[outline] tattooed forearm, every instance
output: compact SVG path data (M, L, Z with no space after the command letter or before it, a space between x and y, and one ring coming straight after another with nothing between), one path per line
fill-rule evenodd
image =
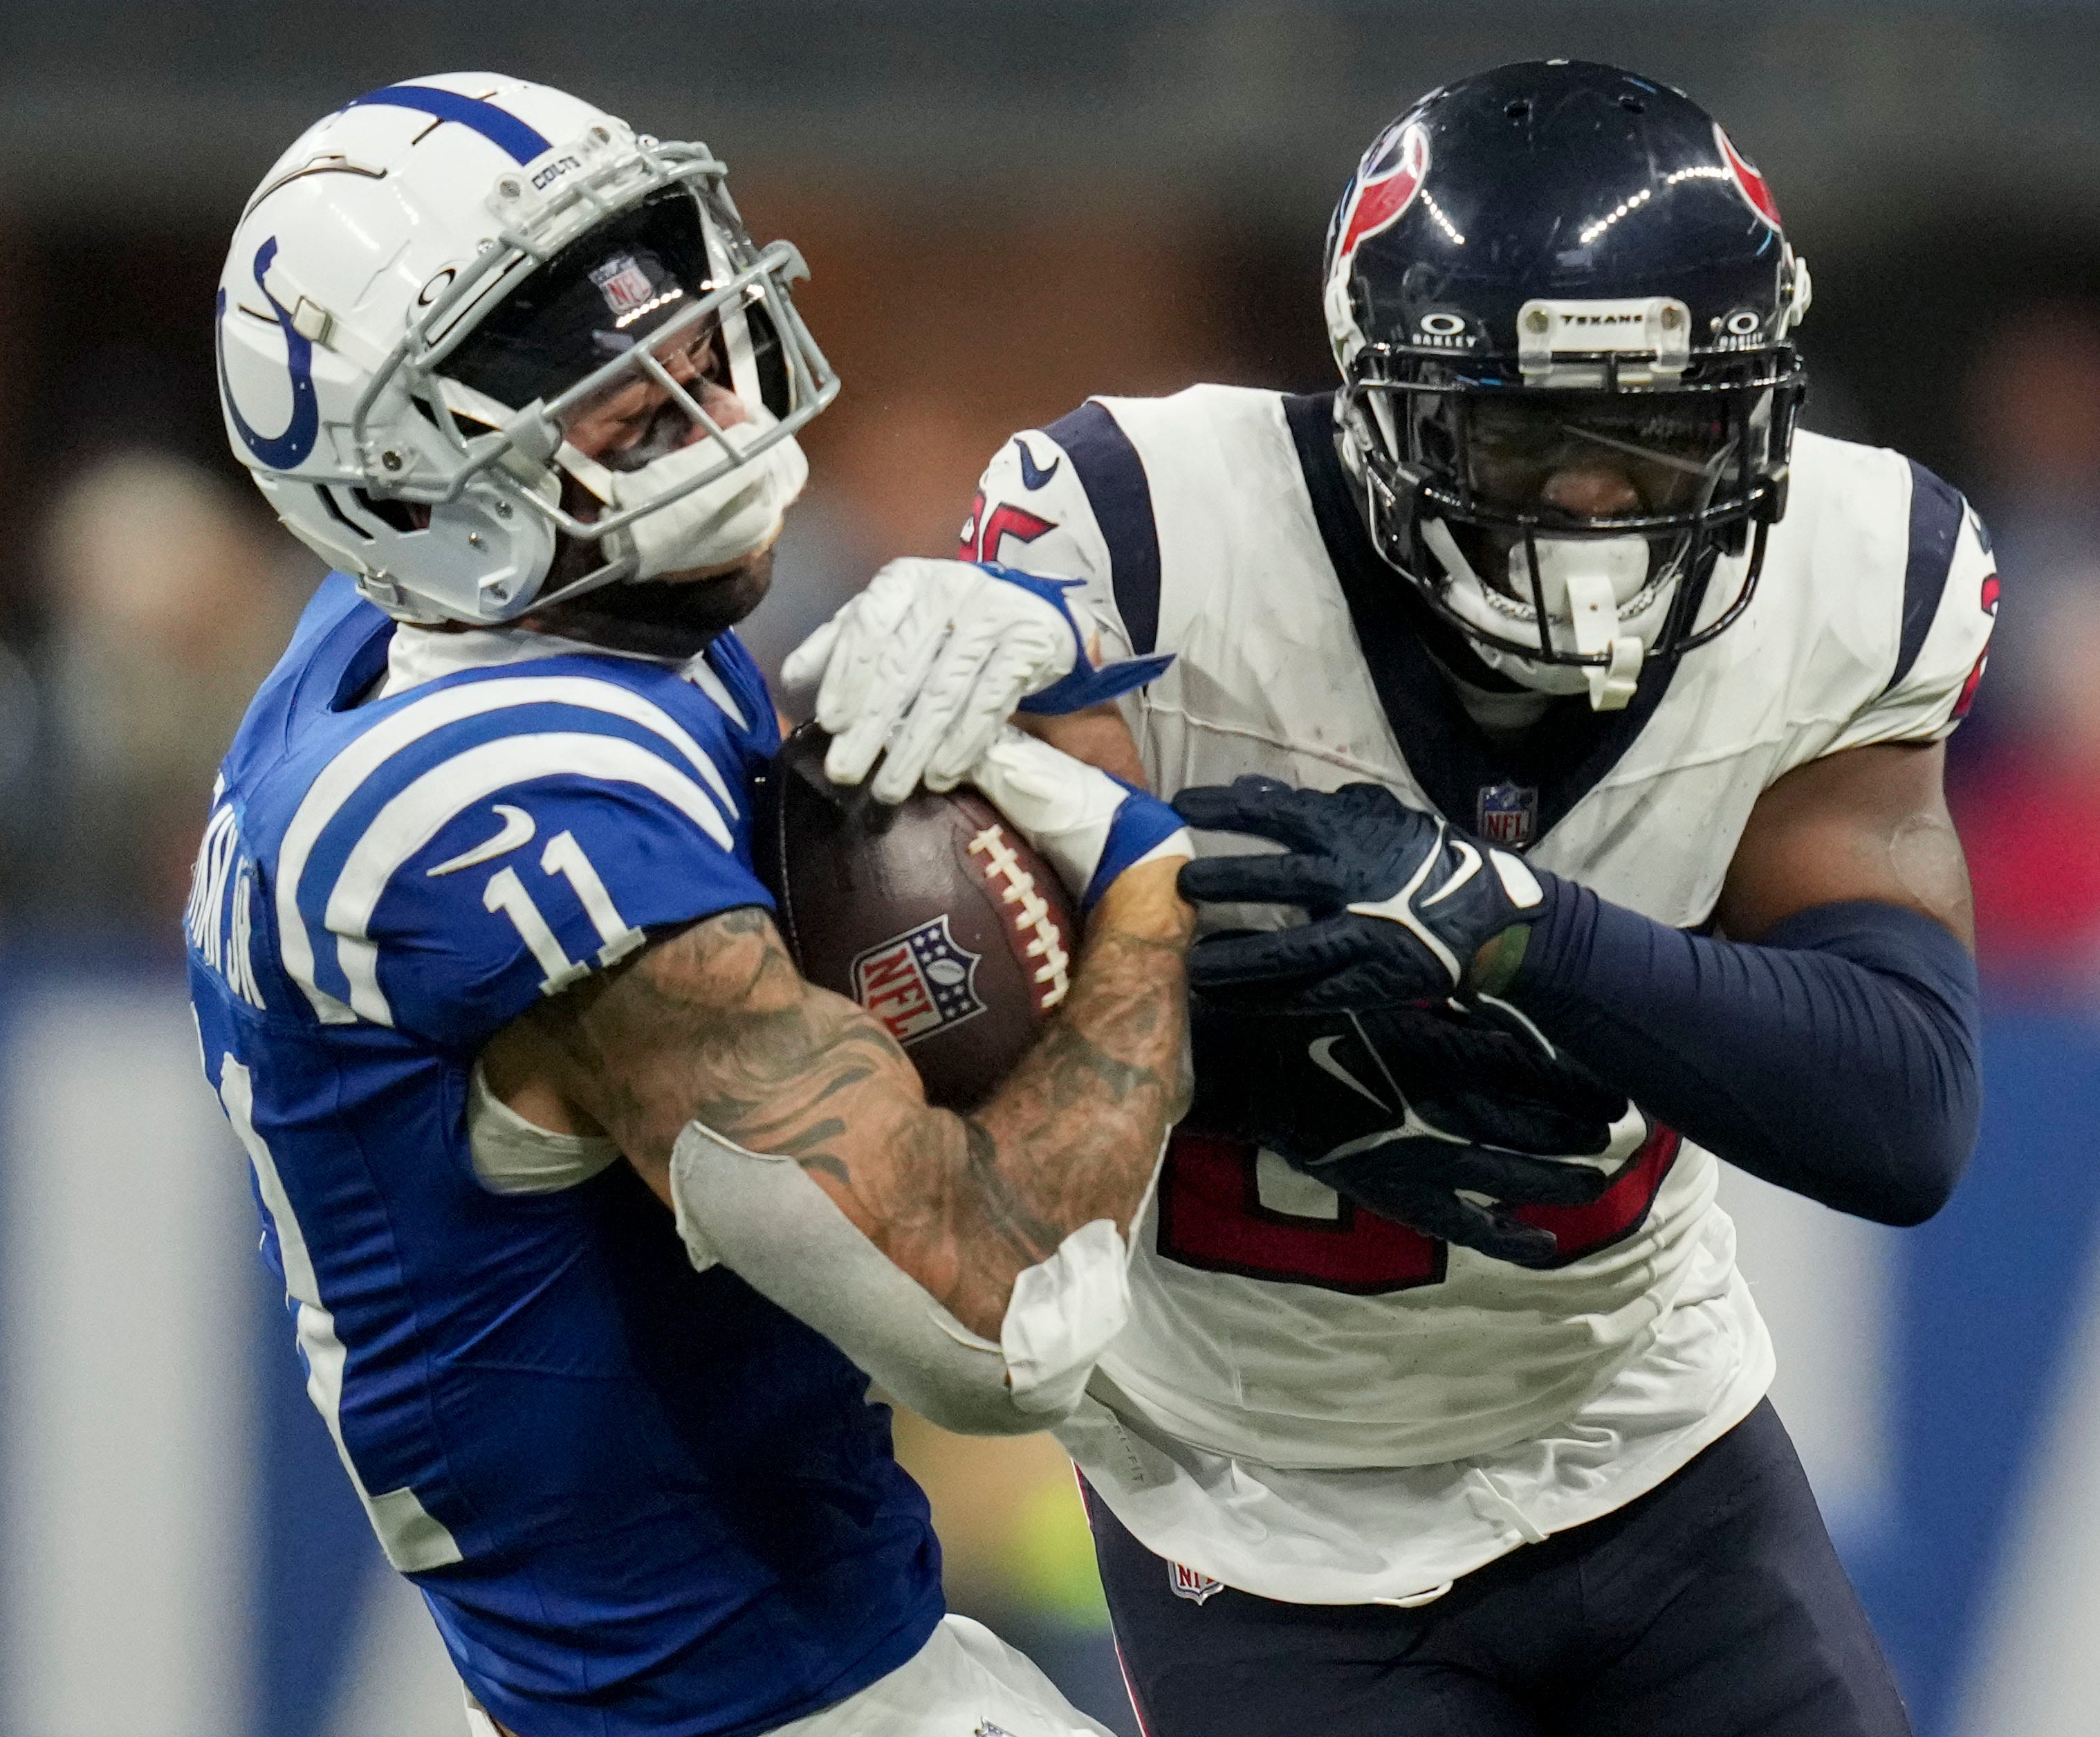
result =
M1067 1232L1034 1214L1003 1173L999 1153L995 1139L981 1123L971 1122L965 1124L969 1191L982 1212L986 1226L998 1239L999 1246L981 1251L995 1268L1003 1255L1014 1257L1023 1266L1035 1263L1046 1250L1053 1249Z
M1004 1300L1016 1272L1049 1256L1065 1235L1095 1218L1113 1218L1127 1233L1145 1194L1166 1134L1186 1107L1185 995L1181 950L1186 939L1176 927L1167 939L1097 925L1060 1020L972 1122L973 1169L986 1234L969 1245L968 1288Z
M668 1196L669 1151L684 1126L695 1119L751 1149L783 1153L845 1178L848 1162L834 1148L861 1113L858 1090L887 1074L911 1072L885 1031L837 998L822 995L802 981L762 910L730 911L658 942L627 967L585 983L527 1016L543 1063L558 1072L564 1095L611 1135L659 1193Z
M565 1096L611 1133L638 1168L668 1198L669 1150L687 1122L695 1121L749 1150L793 1157L873 1241L973 1329L995 1337L1015 1278L1084 1223L1107 1216L1127 1228L1146 1190L1165 1134L1185 1104L1185 1021L1182 958L1189 922L1166 866L1123 897L1103 902L1059 1017L990 1102L968 1121L929 1107L906 1055L862 1008L801 981L769 919L758 910L726 913L654 946L628 966L586 983L527 1016L542 1054L556 1058Z

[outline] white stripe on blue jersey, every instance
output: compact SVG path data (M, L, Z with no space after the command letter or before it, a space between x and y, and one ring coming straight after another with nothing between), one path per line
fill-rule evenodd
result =
M691 734L655 703L609 681L584 676L502 675L455 685L411 702L351 742L314 781L287 829L278 853L276 893L280 963L324 1023L348 1023L356 1016L352 1007L320 987L315 974L315 949L300 908L301 881L312 851L333 818L395 755L449 725L498 709L551 703L581 708L626 719L661 736L704 778L731 816L738 814L737 805L719 770Z
M346 1350L336 1329L333 1315L321 1300L320 1286L302 1227L291 1206L272 1154L254 1126L253 1082L249 1070L229 1052L222 1060L218 1091L233 1130L252 1162L263 1208L275 1228L289 1298L294 1306L298 1341L307 1371L307 1392L323 1418L390 1566L404 1572L421 1572L461 1562L464 1556L451 1532L428 1513L412 1488L375 1493L368 1491L344 1442L341 1414Z
M731 832L706 792L660 755L625 738L571 731L506 737L470 748L415 779L379 810L346 859L326 904L325 926L337 938L338 959L350 986L351 1011L380 1025L394 1024L392 1012L377 981L378 949L368 936L370 919L397 871L464 809L486 797L526 781L562 775L641 786L671 803L728 853L735 848ZM695 744L692 752L711 773L714 769Z

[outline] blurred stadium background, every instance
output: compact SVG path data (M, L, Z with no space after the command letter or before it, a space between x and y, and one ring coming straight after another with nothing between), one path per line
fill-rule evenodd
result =
M755 231L796 240L814 270L801 303L847 386L808 439L816 478L751 637L773 660L890 553L948 552L980 465L1008 430L1055 417L1090 391L1159 392L1202 377L1310 390L1329 378L1317 305L1317 252L1331 200L1378 124L1438 79L1505 60L1555 54L1614 60L1690 89L1763 167L1815 272L1811 425L1905 448L1970 493L1996 531L2006 597L1990 680L1954 753L1992 1003L1984 1146L1954 1206L1921 1232L1883 1233L1732 1176L1745 1260L1780 1342L1780 1399L1927 1737L2063 1737L2100 1728L2100 31L2092 0L1611 6L916 0L644 0L591 10L522 0L501 9L372 1L352 11L244 0L202 7L0 6L0 1737L457 1737L458 1693L414 1596L385 1573L314 1413L258 1263L241 1161L194 1070L176 923L214 760L316 575L227 458L214 398L210 308L225 235L258 175L308 121L356 92L425 71L485 65L567 85L657 132L713 143ZM1128 1730L1069 1471L1049 1441L969 1444L899 1422L935 1499L955 1601L1028 1647L1103 1717Z

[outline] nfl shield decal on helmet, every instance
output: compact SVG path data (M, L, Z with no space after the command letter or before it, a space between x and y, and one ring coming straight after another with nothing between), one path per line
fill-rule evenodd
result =
M1537 824L1538 790L1507 781L1481 787L1478 792L1476 831L1486 842L1520 850L1533 841Z
M611 311L616 315L631 313L649 301L655 293L651 278L638 260L630 253L620 253L594 269L589 274L592 282L599 290Z
M852 963L851 974L854 998L881 1021L900 1045L907 1045L974 1016L986 1007L974 989L975 968L982 955L963 948L952 937L946 914L861 953Z
M1224 1588L1222 1582L1178 1562L1169 1562L1170 1589L1176 1597L1201 1604Z

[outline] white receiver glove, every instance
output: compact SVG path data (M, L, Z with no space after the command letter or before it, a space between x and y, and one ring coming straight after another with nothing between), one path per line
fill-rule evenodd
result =
M901 803L922 780L932 790L948 790L960 782L1015 710L1070 711L1110 698L1156 676L1169 659L1134 659L1096 670L1083 648L1092 624L1071 597L1072 584L982 563L907 557L894 561L791 655L781 672L790 692L817 689L815 720L833 738L824 769L833 783L855 785L885 756L870 789L879 801Z
M1140 863L1174 856L1193 857L1193 845L1179 814L1158 799L1012 726L1006 726L970 769L966 778L1047 860L1087 912L1122 873Z

